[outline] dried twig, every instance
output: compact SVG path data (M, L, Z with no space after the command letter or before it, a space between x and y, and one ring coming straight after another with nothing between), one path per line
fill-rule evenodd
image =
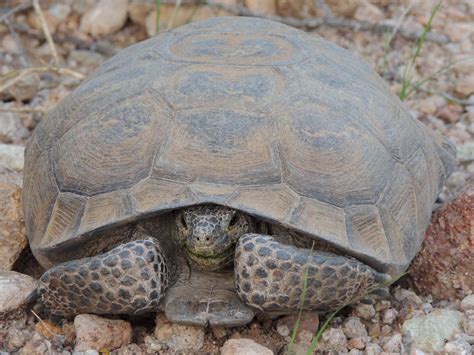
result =
M36 108L30 107L10 107L12 108L4 107L0 107L0 112L7 112L26 113L36 113L34 112L41 113L45 113L49 110L47 108L41 107L34 107Z
M82 81L86 77L83 74L67 68L56 67L52 66L48 66L46 67L35 67L27 68L15 71L8 73L4 79L4 82L0 86L0 92L4 92L8 88L20 81L24 78L34 73L55 73L61 75L66 75L74 77Z
M97 52L107 56L111 56L117 52L117 49L107 41L94 41L89 39L87 40L82 39L72 34L60 32L52 35L54 42L62 44L65 43L70 43L74 45L77 49L85 49ZM40 31L35 30L24 24L16 23L12 23L12 27L18 32L25 34L39 40L45 40L44 34Z
M273 16L255 13L243 5L226 5L214 0L207 0L200 3L230 12L236 15L240 16L259 17L283 23L293 27L302 28L309 30L324 26L338 28L345 28L354 31L369 31L381 33L382 32L391 32L396 25L387 22L381 23L373 23L365 21L360 21L336 16L320 18L313 18L301 19L289 17ZM408 39L420 39L424 30L412 30L400 27L397 34ZM450 39L448 36L431 32L426 35L426 40L439 43L449 43ZM172 3L172 1L163 1L163 3Z
M36 13L41 23L42 29L49 47L53 57L55 65L58 66L60 62L59 61L59 57L53 40L47 24L41 9L39 5L38 0L33 0L33 6Z
M16 6L12 9L5 13L4 15L0 16L0 23L1 23L9 18L8 17L16 13L27 9L31 7L33 5L30 3L24 3Z
M42 324L46 330L50 333L52 337L55 337L57 334L51 330L51 329L33 310L31 310L31 312Z

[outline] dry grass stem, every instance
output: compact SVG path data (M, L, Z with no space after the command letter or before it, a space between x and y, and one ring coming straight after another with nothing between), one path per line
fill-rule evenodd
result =
M66 75L71 76L80 80L82 80L86 77L83 74L67 68L56 67L52 66L47 66L43 67L32 67L10 72L6 76L0 84L0 92L3 92L7 89L23 79L28 76L35 73L53 73L61 75Z
M0 107L0 112L6 112L25 113L34 113L36 112L41 113L45 113L49 110L47 108L41 107L35 107L37 108L29 107L14 107L10 108Z
M38 0L33 0L33 6L36 13L41 23L42 29L49 47L52 54L55 65L59 66L59 57L53 40L47 24L42 11L38 2Z
M55 337L57 334L53 332L45 322L32 310L31 311L31 312L42 324L46 330L50 333L52 337Z

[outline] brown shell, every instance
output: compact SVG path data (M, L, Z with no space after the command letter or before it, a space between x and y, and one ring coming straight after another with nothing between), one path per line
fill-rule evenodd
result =
M455 161L451 146L412 117L377 74L366 64L347 51L316 36L270 21L253 18L224 17L187 25L125 49L109 60L65 99L38 125L27 148L24 189L24 211L32 249L42 264L50 265L59 246L78 238L93 238L93 232L180 207L204 203L214 203L236 208L326 241L382 271L395 273L405 268L419 248L436 198Z

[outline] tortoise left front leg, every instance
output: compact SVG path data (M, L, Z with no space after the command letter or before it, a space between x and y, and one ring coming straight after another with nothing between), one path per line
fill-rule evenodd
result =
M292 313L300 309L306 274L306 291L302 308L306 310L331 311L362 297L372 289L386 282L391 278L387 275L378 273L370 267L355 259L326 252L295 247L277 242L272 236L259 234L245 234L238 242L236 247L235 264L236 290L242 301L259 310L271 313L284 314Z

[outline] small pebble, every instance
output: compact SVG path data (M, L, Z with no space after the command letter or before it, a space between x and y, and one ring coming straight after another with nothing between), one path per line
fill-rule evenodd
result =
M456 340L446 343L443 350L446 354L447 355L467 355L471 354L471 348L470 344L466 341L462 339L456 339Z
M460 307L462 311L473 310L474 310L474 294L471 294L464 298L461 302Z
M396 353L400 353L402 349L402 335L400 334L396 334L389 337L384 341L383 349L385 352Z
M359 318L353 317L349 317L344 321L343 328L344 334L350 339L363 337L368 335L367 331L364 325L360 320Z
M196 351L200 350L204 344L204 328L202 327L183 325L173 323L168 320L163 313L159 313L156 318L156 325L154 334L159 343L165 344L171 351L176 352L193 350Z
M382 322L388 324L392 324L395 320L398 314L398 313L395 309L391 308L384 310L382 314Z
M370 320L375 317L376 312L374 306L369 304L360 303L356 306L355 311L356 315L366 320Z
M378 344L374 344L370 343L371 344L367 344L365 350L367 355L379 355L382 353L382 349Z
M326 347L325 349L329 350L342 351L347 351L347 345L348 347L347 339L344 333L341 329L337 328L330 328L323 333L322 340Z
M348 343L348 348L351 349L358 349L362 350L365 348L365 344L362 338L352 338L354 339L350 339Z
M261 345L250 339L228 339L224 344L221 350L220 354L223 355L273 355L273 352L269 349Z
M75 351L83 351L93 349L97 350L104 349L114 350L130 343L132 336L132 329L130 323L122 320L110 319L88 314L84 314L82 315L77 315L74 319L74 325L76 329L76 342Z

